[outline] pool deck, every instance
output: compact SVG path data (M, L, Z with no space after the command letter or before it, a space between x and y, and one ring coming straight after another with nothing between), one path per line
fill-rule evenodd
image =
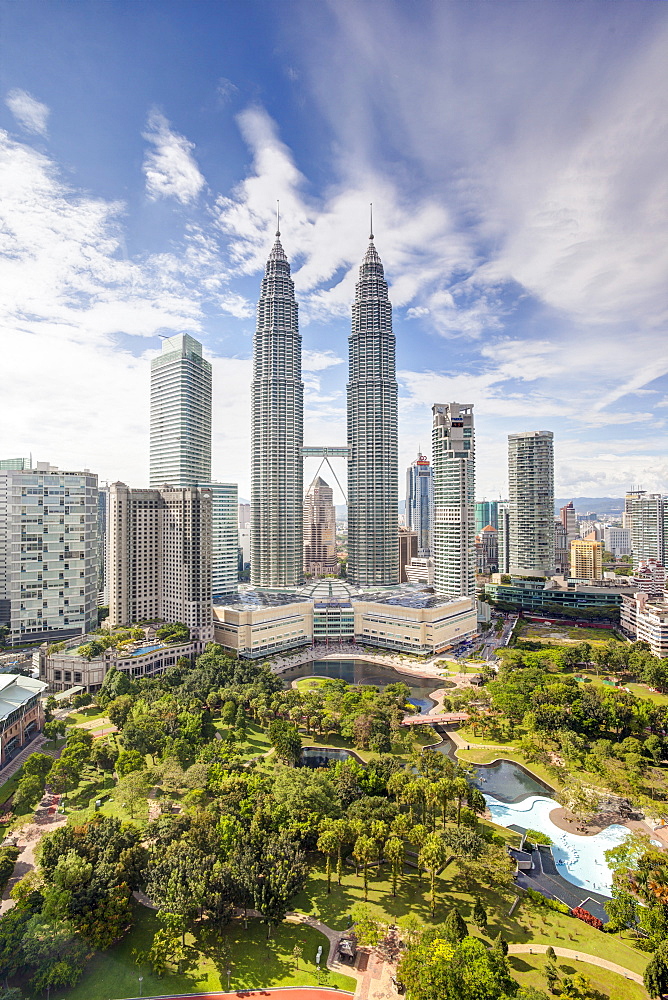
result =
M581 906L604 922L608 920L605 905L609 898L600 893L580 887L565 879L558 871L549 847L544 846L530 852L533 867L529 871L519 870L515 877L516 884L523 889L532 889L547 897L564 903L572 909ZM510 848L511 856L516 857L518 852Z

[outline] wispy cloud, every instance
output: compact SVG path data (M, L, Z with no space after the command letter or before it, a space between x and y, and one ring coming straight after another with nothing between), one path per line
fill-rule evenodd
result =
M146 182L146 190L151 199L174 197L184 205L194 201L205 186L205 180L193 155L195 145L182 135L172 129L169 122L162 113L154 109L149 115L144 138L153 146L146 151L143 166Z
M46 135L48 119L51 110L26 91L15 87L8 93L5 103L20 125L28 132L38 135Z

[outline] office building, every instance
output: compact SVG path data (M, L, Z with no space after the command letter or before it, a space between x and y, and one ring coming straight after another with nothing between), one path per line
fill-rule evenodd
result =
M319 476L313 480L308 489L304 501L304 573L309 576L320 576L336 574L338 569L336 550L336 529L335 510L333 502L333 489Z
M510 502L506 500L498 502L497 511L497 516L498 522L497 526L498 536L497 542L498 546L498 572L505 574L509 573L510 563Z
M603 547L601 542L597 540L593 533L585 538L573 540L570 544L570 573L573 578L583 580L597 580L603 578Z
M406 578L406 582L414 586L433 587L434 583L434 561L432 557L422 557L418 556L411 559L410 563L404 567Z
M399 582L399 555L397 543L398 511L398 446L397 387L395 367L395 340L392 330L392 311L382 265L372 239L360 268L352 312L352 331L349 340L349 380L347 388L347 443L350 450L348 466L348 581L359 587L393 586Z
M83 634L97 625L97 608L99 581L98 478L91 473L62 471L46 463L36 463L32 469L0 470L0 627L6 628L6 642L11 645L44 640L59 641L70 636Z
M418 532L403 526L398 526L399 564L400 582L404 583L408 581L407 571L406 568L419 553L419 539Z
M420 556L427 557L431 554L433 543L433 472L429 460L421 454L413 461L407 470L406 478L405 525L418 533L418 548Z
M553 434L549 430L509 434L509 465L510 535L509 572L515 576L552 576L555 566L554 543L554 479Z
M303 482L302 465L303 423L303 385L301 379L301 339L298 327L298 311L289 264L278 234L267 262L257 309L257 321L253 349L253 378L251 388L251 581L255 587L274 589L293 588L303 582Z
M612 525L605 525L603 531L604 543L605 549L617 558L623 556L627 556L631 554L631 537L629 529Z
M250 503L243 502L238 504L238 523L239 529L250 527Z
M475 529L476 535L479 535L485 527L489 525L498 530L498 507L499 501L489 501L483 500L474 503Z
M487 525L476 536L476 570L478 574L487 575L498 571L498 531L491 525Z
M434 557L435 569L434 586L437 592L454 596L474 596L476 561L474 508L475 448L473 406L469 404L447 403L433 405L432 453L434 473Z
M234 483L209 482L196 484L202 489L207 489L211 491L212 514L211 587L213 598L236 592L238 584L238 560L239 540L238 517L238 485Z
M162 353L151 361L150 435L150 486L157 489L162 487L183 488L211 481L211 417L212 383L211 365L202 356L202 345L188 334L180 334L164 339L162 346Z
M630 529L634 568L637 568L640 562L654 558L664 566L668 557L668 497L661 494L653 494L640 490L627 493L625 499L625 526Z
M566 540L568 546L572 540L579 537L580 533L577 515L572 500L569 503L560 508L560 520L566 534Z
M212 511L212 490L193 487L178 489L130 489L122 482L110 485L108 549L109 555L109 620L111 625L127 625L138 622L161 620L182 623L190 629L192 639L206 641L212 639L211 588Z

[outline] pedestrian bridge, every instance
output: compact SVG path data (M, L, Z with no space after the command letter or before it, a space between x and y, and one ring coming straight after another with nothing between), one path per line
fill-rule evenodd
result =
M469 717L469 713L465 712L450 712L452 713L432 714L420 714L406 717L402 720L401 725L406 726L421 725L444 724L467 721Z

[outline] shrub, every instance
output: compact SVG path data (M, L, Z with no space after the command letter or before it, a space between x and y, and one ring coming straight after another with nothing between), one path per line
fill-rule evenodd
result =
M576 907L570 911L571 915L583 921L598 930L603 930L604 926L602 920L594 916L585 909L581 907Z
M539 844L552 845L553 843L552 839L547 835L539 831L531 829L526 829L526 840L535 843Z
M20 852L19 848L10 846L0 848L0 893L2 893L7 883L13 872L16 860Z
M571 909L565 904L557 900L552 899L535 890L527 889L527 896L536 904L564 914L571 915Z

